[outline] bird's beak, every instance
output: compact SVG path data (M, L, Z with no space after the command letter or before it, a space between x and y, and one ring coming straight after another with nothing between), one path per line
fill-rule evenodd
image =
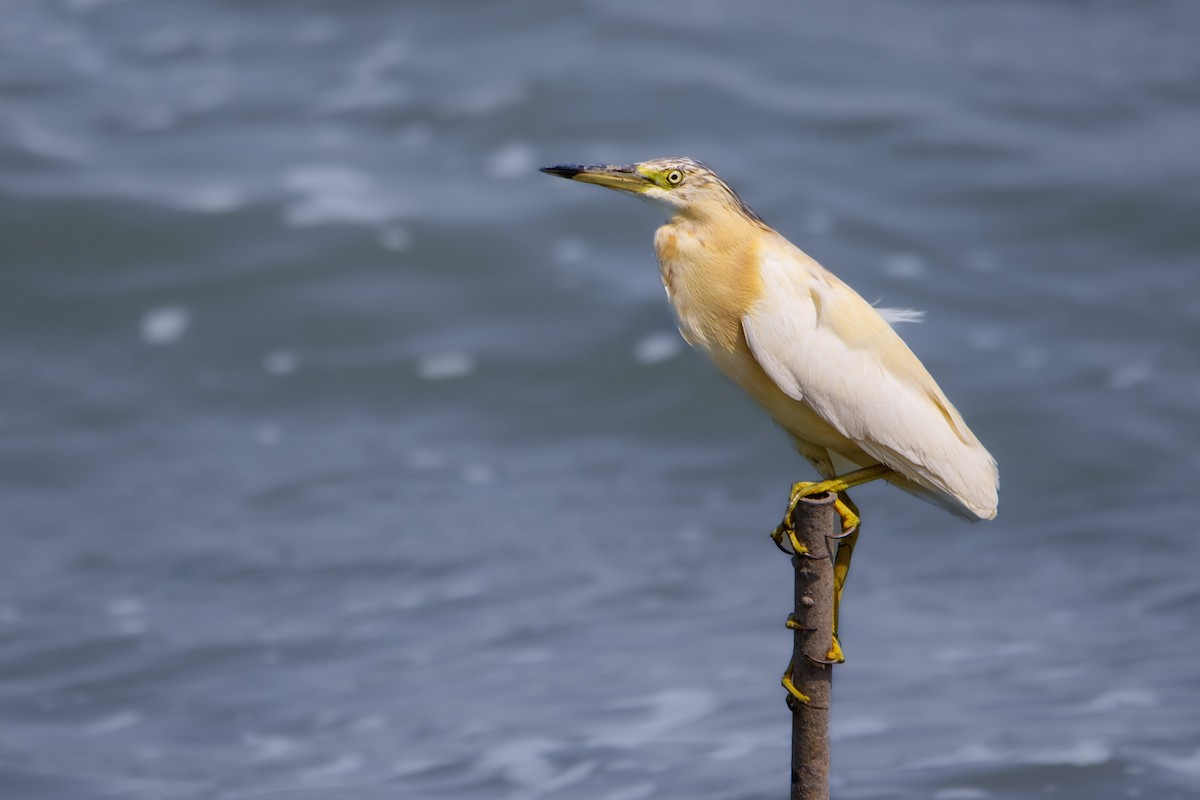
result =
M653 182L641 174L631 165L622 166L600 165L557 165L541 168L542 172L577 181L595 184L616 190L636 193L640 193L653 186Z

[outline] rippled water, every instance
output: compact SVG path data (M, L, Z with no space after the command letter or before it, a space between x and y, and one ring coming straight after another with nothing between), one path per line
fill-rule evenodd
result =
M1200 56L1197 5L1182 1L776 4L254 2L186 4L129 0L7 0L0 35L0 498L5 550L0 585L0 796L18 798L770 798L786 794L788 721L777 680L789 649L790 567L767 540L793 480L812 474L762 414L676 337L650 252L655 213L623 197L537 174L540 164L691 154L714 164L760 214L871 299L928 311L903 333L1002 465L1000 519L973 528L885 486L856 493L866 521L844 610L847 663L836 671L833 774L838 798L1200 797L1200 587L1195 488L1200 392Z

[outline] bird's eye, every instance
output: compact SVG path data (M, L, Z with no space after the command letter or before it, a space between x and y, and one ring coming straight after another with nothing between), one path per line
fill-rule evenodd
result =
M667 173L665 177L667 182L673 186L678 185L683 181L683 173L677 169L673 169Z

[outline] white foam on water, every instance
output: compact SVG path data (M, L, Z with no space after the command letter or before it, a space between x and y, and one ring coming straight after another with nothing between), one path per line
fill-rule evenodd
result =
M722 746L710 752L710 758L715 761L729 761L738 760L763 752L764 748L769 748L779 742L774 737L745 732L733 732L722 738Z
M550 662L555 656L547 650L534 648L525 649L509 652L505 658L506 663L517 665L527 665L544 664Z
M114 599L109 601L106 607L106 611L110 616L119 618L123 617L140 616L144 616L147 610L145 603L140 598L134 597L124 597Z
M294 740L285 737L260 735L252 732L246 732L241 735L241 740L251 752L251 758L255 761L270 761L284 758L299 750L299 744Z
M406 93L405 85L398 77L398 68L409 60L410 48L407 43L394 39L387 39L368 50L351 66L347 78L318 105L321 110L333 112L375 107L396 106Z
M1102 714L1125 709L1138 709L1151 708L1160 705L1159 697L1149 690L1141 689L1116 689L1101 694L1077 709L1074 713L1082 715Z
M179 121L179 114L173 107L163 104L151 104L131 110L126 117L127 124L136 131L149 132L159 132L168 130L176 126Z
M563 748L561 743L541 737L527 737L509 741L486 750L480 760L480 766L486 771L498 774L505 780L526 790L525 796L533 797L563 789L582 780L594 770L595 762L584 762L560 771L547 756Z
M1191 777L1200 778L1200 748L1196 752L1189 756L1181 757L1161 756L1154 759L1157 764L1171 770Z
M132 710L123 710L85 725L83 729L87 735L103 735L135 726L142 721L142 714Z
M1061 765L1078 767L1093 766L1105 763L1111 760L1114 754L1111 748L1098 741L1092 740L1085 740L1076 743L1064 749L1059 749L1036 751L1030 754L1024 759L1027 763L1043 765Z
M960 647L949 646L935 650L932 657L934 661L941 663L959 663L966 662L978 657L978 652Z
M1017 362L1018 366L1024 369L1039 369L1045 366L1048 361L1048 353L1045 347L1033 345L1021 348L1018 352L1017 357Z
M829 731L830 741L836 741L878 735L891 730L891 725L882 719L869 717L859 717L847 719L836 717L830 720Z
M485 83L477 83L462 91L445 95L445 109L450 115L473 116L488 115L519 103L526 97L527 91L523 84L510 80L501 82Z
M239 188L229 185L209 184L205 185L187 186L172 197L170 202L177 208L198 213L215 214L227 213L244 207L246 203L245 195Z
M410 60L412 47L406 42L393 37L387 37L378 44L368 49L358 61L351 68L353 79L359 82L373 82L382 78Z
M559 240L554 244L551 253L553 259L558 263L568 268L558 272L556 284L561 288L570 291L577 290L583 283L583 274L578 266L586 260L589 251L585 243L578 239L569 238Z
M416 448L408 453L408 464L415 469L428 470L441 468L447 463L447 459L445 455L434 450L425 448Z
M352 774L361 770L365 762L362 756L356 753L345 753L326 763L299 773L298 778L302 783L320 783Z
M273 446L278 444L282 441L283 437L282 431L278 425L274 423L269 422L259 425L255 432L255 439L261 444L267 446Z
M158 346L174 343L182 337L189 327L192 320L190 311L182 305L167 305L148 310L143 314L140 325L142 340L148 344Z
M989 351L997 349L1003 344L1004 338L1004 334L997 329L980 327L971 329L967 333L967 345L973 349L984 351Z
M661 332L646 336L637 342L634 348L634 358L639 363L648 365L667 361L679 355L682 350L683 343L679 335L674 332Z
M416 365L417 376L426 380L441 380L464 377L474 372L476 363L470 354L463 352L447 352L438 354L432 354L419 358Z
M643 782L634 785L613 791L603 796L600 800L644 800L654 795L658 790L657 784L650 782Z
M1115 390L1123 390L1135 387L1149 382L1155 373L1152 367L1147 361L1132 361L1118 366L1111 370L1108 377L1108 388Z
M395 202L382 194L369 176L362 171L343 164L311 164L296 166L285 170L281 180L284 188L298 196L284 211L285 222L291 226L305 227L337 223L377 224L389 221L398 216L400 211Z
M883 273L887 276L895 279L908 280L917 280L925 278L929 270L927 262L919 255L911 253L895 253L886 257L883 264Z
M426 605L431 599L428 592L419 589L407 588L397 592L392 601L393 607L399 610L412 610Z
M490 466L480 463L472 463L464 466L462 470L462 477L465 482L472 485L489 485L495 482L494 472Z
M56 161L79 163L86 161L90 153L90 148L85 141L52 129L27 117L8 116L0 119L9 129L19 148L33 155Z
M545 784L553 779L557 771L546 756L562 748L560 743L547 739L531 737L506 742L487 749L480 758L481 766L487 770L499 773L508 780L519 785L532 787Z
M412 233L406 228L396 225L390 225L380 231L378 236L380 244L386 249L391 252L402 252L412 247L413 239Z
M357 732L372 732L386 729L390 725L386 716L376 714L358 718L351 723L350 729Z
M106 5L110 5L122 2L132 2L132 0L66 0L65 4L68 9L72 11L87 12Z
M335 40L340 35L341 30L338 24L334 19L323 16L311 16L301 20L295 28L293 35L294 40L303 44L321 44Z
M617 725L606 726L590 738L593 744L624 749L636 748L667 737L675 731L712 713L718 705L712 693L703 688L666 690L655 694L638 703L637 706L648 706L648 715L643 720Z
M933 797L937 800L982 800L988 796L988 792L982 789L971 787L949 787L935 791Z
M263 359L262 364L264 371L271 375L281 376L293 373L298 369L300 362L299 356L294 351L286 350L278 350L268 353Z
M107 604L106 611L113 621L114 627L118 633L123 635L134 636L144 633L148 627L146 616L147 607L141 599L134 597L114 598Z
M552 257L557 261L563 264L574 264L582 262L586 258L588 251L587 246L583 241L573 238L567 238L556 241L552 249Z
M435 128L427 123L423 122L413 122L402 127L396 135L396 139L399 144L406 147L423 147L433 142L435 137Z
M489 582L475 578L463 577L454 579L443 580L440 585L438 593L443 600L461 600L480 597L486 594L490 588Z
M485 166L486 173L491 177L497 179L508 179L531 174L535 171L536 163L536 155L532 147L525 143L515 142L504 145L490 155Z
M970 251L965 255L964 262L969 270L980 273L993 273L999 270L1000 266L1000 260L997 254L990 251L981 251Z
M994 763L1002 760L1002 755L989 746L979 743L968 743L951 752L925 759L918 760L909 765L912 768L937 768Z
M392 777L396 778L410 776L449 766L454 763L451 759L416 756L406 758L393 764L390 773Z

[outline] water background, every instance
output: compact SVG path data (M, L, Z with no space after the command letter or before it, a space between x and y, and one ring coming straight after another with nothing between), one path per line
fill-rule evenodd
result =
M792 481L813 475L763 414L677 338L652 257L653 210L622 196L537 174L540 165L689 154L712 163L763 217L872 300L928 312L902 332L1001 463L1000 518L972 527L886 486L855 492L866 519L843 613L848 662L835 672L833 771L837 798L1200 798L1200 537L1196 536L1200 378L1200 7L1189 1L662 3L3 0L0 16L0 797L19 799L547 798L749 800L786 796L789 722L777 681L789 651L790 566L767 541Z

